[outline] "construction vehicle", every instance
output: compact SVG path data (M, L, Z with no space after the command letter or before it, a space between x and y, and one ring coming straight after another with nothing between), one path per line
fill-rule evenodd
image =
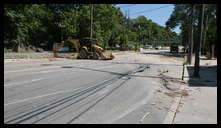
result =
M177 53L181 52L185 52L185 48L183 46L176 44L171 44L170 47L170 52L173 53L173 52Z
M113 57L112 53L105 52L105 50L101 47L98 45L98 41L96 39L92 38L85 38L80 40L74 39L64 41L63 40L61 44L54 44L54 45L53 49L54 53L69 52L74 52L78 53L77 58L78 59L94 59L99 60L97 59L106 60L110 60L114 59L114 55ZM59 55L55 54L56 57Z
M179 51L178 45L172 44L170 47L170 52L173 53L173 52L178 53Z

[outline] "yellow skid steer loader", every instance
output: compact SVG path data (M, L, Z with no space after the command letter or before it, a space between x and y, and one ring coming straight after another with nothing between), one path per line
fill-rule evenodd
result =
M70 51L78 53L77 58L78 59L92 59L99 60L97 59L106 60L110 60L114 59L114 57L110 51L109 53L103 50L103 48L97 45L97 40L92 38L83 38L85 39L77 40L75 39L63 41L61 44L54 44L53 50L57 58L57 54L56 53L62 52L66 52Z

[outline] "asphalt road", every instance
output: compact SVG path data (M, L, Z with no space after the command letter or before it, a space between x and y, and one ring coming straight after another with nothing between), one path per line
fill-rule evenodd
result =
M4 123L11 124L31 124L35 123L39 124L44 123L62 123L60 124L85 123L163 123L168 114L168 110L172 104L173 98L162 93L167 90L162 86L161 79L158 71L172 66L168 64L161 64L163 65L153 64L144 58L139 58L140 53L126 53L113 60L107 61L85 60L50 61L40 62L16 63L4 64ZM173 66L176 68L181 68L178 66Z

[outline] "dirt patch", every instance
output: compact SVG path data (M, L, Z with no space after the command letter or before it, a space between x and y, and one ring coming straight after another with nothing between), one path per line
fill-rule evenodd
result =
M173 97L173 98L181 95L182 96L189 96L189 92L188 94L187 90L179 90L181 91L177 91L165 92L163 93L166 94L168 96Z
M178 90L177 86L174 86L180 81L178 80L173 78L165 75L163 73L165 72L161 72L159 75L161 80L160 81L162 84L167 90L174 91Z
M164 71L159 71L160 73L159 75L161 79L161 83L163 86L164 87L168 90L163 93L166 94L166 95L174 98L174 97L183 96L189 96L189 94L187 90L180 90L180 86L185 86L187 83L184 81L177 79L175 79L164 74L168 72L168 70Z
M168 59L172 61L183 61L185 59L182 57L177 57L171 56L159 55L160 58Z

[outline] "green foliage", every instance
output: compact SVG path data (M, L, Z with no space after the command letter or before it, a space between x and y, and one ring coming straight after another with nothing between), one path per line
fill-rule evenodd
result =
M188 45L188 26L190 22L190 18L191 5L189 4L175 4L175 8L170 17L166 23L167 30L168 29L172 29L172 30L177 27L180 26L181 32L180 37L182 38L183 44L184 45ZM205 9L204 18L204 24L205 22L206 18L206 14L208 16L207 27L207 29L204 28L204 32L206 32L206 37L204 37L206 41L203 47L207 51L208 51L211 44L216 44L217 40L217 22L216 24L217 18L217 5L213 4L205 4L204 11ZM198 19L199 5L197 4L195 4L194 15L193 19L194 25L193 24L194 34L194 42L198 41L197 40L197 37L196 39L198 33L197 30ZM205 24L204 25L205 27Z
M50 50L52 49L53 43L68 39L68 38L79 39L86 37L90 37L91 10L92 6L91 4L20 4L16 5L12 4L5 4L4 7L4 43L5 48L10 49L14 49L18 46L29 47L38 47ZM98 39L100 46L104 47L115 47L116 44L121 45L129 45L130 48L135 47L134 44L127 43L130 41L134 42L137 41L140 43L142 42L146 42L149 40L170 40L174 36L178 36L169 29L161 26L157 24L143 16L138 17L134 19L127 19L120 10L112 4L93 4L93 38ZM210 36L212 34L207 34Z

